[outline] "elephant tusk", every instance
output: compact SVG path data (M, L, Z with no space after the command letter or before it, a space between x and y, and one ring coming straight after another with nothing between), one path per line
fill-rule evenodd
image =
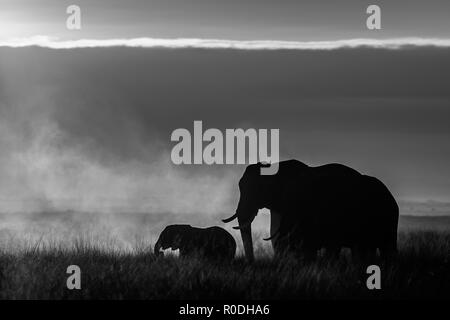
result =
M264 241L268 241L271 240L277 236L280 230L279 228L275 233L267 238L263 238Z
M225 223L227 223L237 218L237 213L234 214L234 215L226 219L221 220Z
M244 229L250 226L251 226L251 221L246 223L245 223L238 226L233 227L233 229L238 230Z

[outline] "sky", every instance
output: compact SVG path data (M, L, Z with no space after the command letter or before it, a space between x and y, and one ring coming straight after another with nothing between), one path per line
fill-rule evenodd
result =
M450 117L450 44L450 3L446 1L377 1L382 10L382 31L368 31L365 25L365 9L371 3L363 1L275 1L82 1L76 1L82 11L82 31L68 31L65 27L65 8L73 1L0 1L0 211L61 210L226 214L233 213L238 199L237 182L245 166L174 166L170 159L170 133L179 127L192 130L193 120L202 120L205 128L280 128L280 159L296 158L310 165L340 162L381 179L399 201L433 201L450 202L450 127L447 122ZM206 39L223 39L212 43ZM92 42L76 42L88 38Z
M331 40L355 38L397 38L402 37L449 38L450 28L450 3L446 0L416 0L376 1L346 0L342 1L324 0L319 1L275 0L129 0L0 0L0 39L41 35L53 36L62 39L93 38L98 39L148 37L159 38L210 38L244 40L289 40L294 41ZM372 4L380 5L383 29L372 32L366 28L366 8ZM78 31L67 31L65 24L67 16L66 7L72 4L80 6L82 17L82 29Z

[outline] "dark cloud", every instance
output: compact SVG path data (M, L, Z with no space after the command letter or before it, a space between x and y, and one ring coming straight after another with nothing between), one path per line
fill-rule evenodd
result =
M46 198L53 205L63 198L68 207L82 203L82 207L97 210L103 206L115 206L124 210L173 211L228 212L234 208L236 195L236 180L243 170L242 166L206 167L174 167L170 161L170 132L179 127L191 129L194 120L203 120L204 127L229 128L241 127L280 128L281 158L298 158L310 164L342 162L379 177L389 185L397 196L408 198L445 198L450 192L448 164L450 158L448 118L450 97L449 82L450 55L448 49L416 48L400 50L350 49L327 51L260 51L181 49L138 49L126 48L55 50L35 48L13 49L1 48L1 107L3 132L1 173L9 185L19 177L35 198ZM17 176L10 175L10 168L19 164ZM3 185L6 194L13 192ZM206 198L209 206L202 206Z

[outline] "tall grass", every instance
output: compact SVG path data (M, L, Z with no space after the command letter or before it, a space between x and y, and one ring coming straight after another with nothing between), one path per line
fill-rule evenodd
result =
M217 264L194 258L180 258L173 256L158 259L152 254L150 246L140 242L131 250L123 248L112 239L97 239L90 237L80 237L64 243L42 239L17 245L17 240L2 246L0 252L0 299L228 299L373 299L444 298L450 296L450 232L412 231L399 233L399 255L390 262L374 261L360 262L344 252L337 258L320 257L314 261L307 262L288 257L274 259L269 251L261 246L257 251L257 259L251 264L239 256L230 264ZM382 290L368 290L366 286L366 268L371 262L381 266ZM81 268L82 290L68 290L66 286L66 268L74 264Z

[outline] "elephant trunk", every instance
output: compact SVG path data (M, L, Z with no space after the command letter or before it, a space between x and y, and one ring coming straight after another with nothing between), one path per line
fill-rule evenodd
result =
M154 254L155 256L159 256L163 253L159 250L161 249L161 245L159 240L158 240L155 245L154 248Z
M233 216L229 218L224 220L224 222L228 222L233 220L237 217L239 226L232 228L240 230L241 235L244 249L246 258L250 261L254 260L253 244L252 237L251 224L258 212L258 208L250 204L248 201L244 201L241 196L238 205L236 212Z
M250 261L254 261L253 243L252 239L251 222L250 224L243 222L238 219L239 223L239 225L246 226L242 228L241 227L240 231L244 248L246 258Z

